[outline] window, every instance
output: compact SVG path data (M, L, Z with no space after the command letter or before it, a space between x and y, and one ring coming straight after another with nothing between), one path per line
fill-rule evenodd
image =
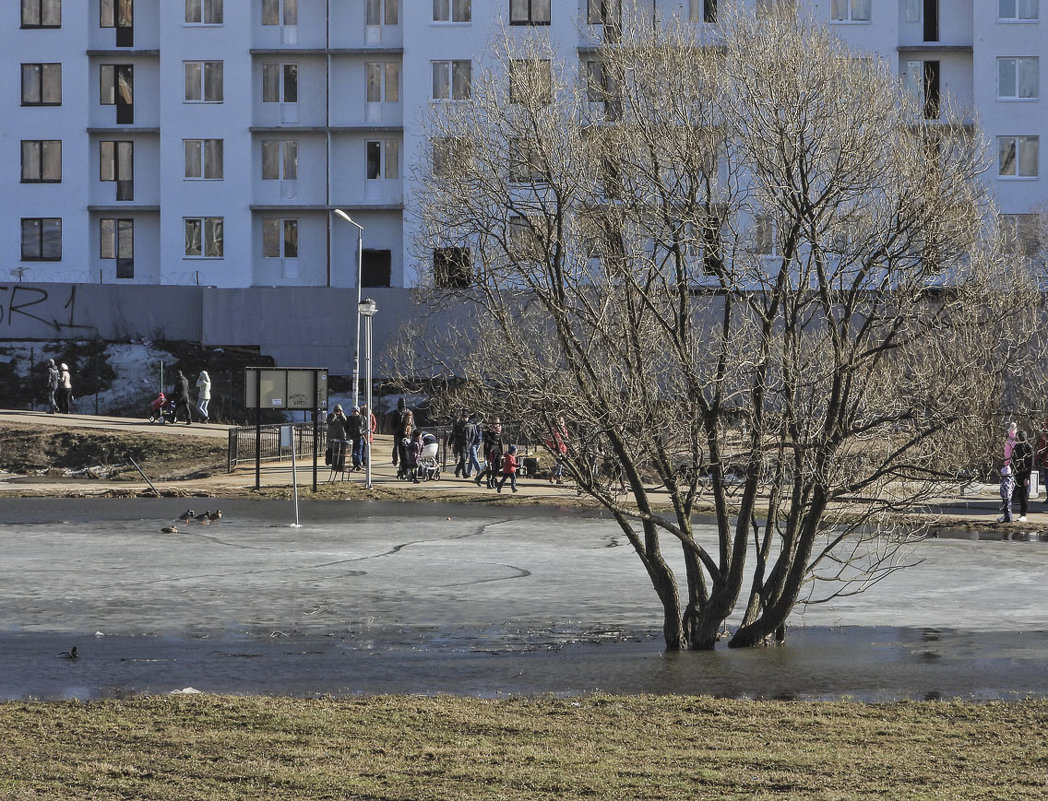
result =
M25 183L46 182L60 182L62 178L62 140L21 140L21 181Z
M297 219L263 219L263 256L267 258L298 258L299 229Z
M184 63L185 73L185 102L223 102L223 61L188 61Z
M298 0L262 0L262 25L277 25L298 26Z
M185 24L206 25L221 25L223 21L223 0L185 0Z
M551 61L544 59L531 59L523 60L515 59L510 62L510 103L524 103L530 101L545 104L552 102L552 78Z
M831 19L835 21L866 22L871 21L871 0L831 0Z
M906 61L906 85L909 92L922 103L924 118L929 119L938 119L940 114L940 61Z
M399 142L395 140L381 140L379 141L367 141L366 146L366 176L368 180L393 179L399 178Z
M262 142L262 179L267 180L297 180L298 140L268 140Z
M133 47L133 0L100 0L99 6L100 14L100 28L116 28L116 46L121 47Z
M104 260L115 260L116 278L128 279L134 277L134 221L130 219L101 218L99 235L100 249L100 258Z
M998 99L1035 99L1039 97L1039 59L1035 57L998 58Z
M116 105L116 120L118 124L133 124L133 65L100 65L100 101L102 105Z
M587 20L588 24L618 26L621 24L621 0L587 0L588 5L587 12Z
M551 0L510 0L510 25L549 25L551 21Z
M274 102L297 103L298 64L263 64L263 102Z
M716 23L717 19L717 8L718 4L717 0L690 0L689 7L689 18L690 22Z
M21 0L21 28L61 28L61 0Z
M606 101L608 96L604 66L603 61L596 59L590 59L585 62L586 78L586 87L587 99L591 102L597 103Z
M33 260L38 261L60 261L62 257L62 218L21 218L21 259L25 261Z
M116 182L116 200L133 200L133 163L133 141L101 141L99 145L100 181L107 182Z
M223 139L184 139L184 170L186 179L222 180L223 176Z
M454 61L438 61L432 62L433 72L433 100L468 100L471 95L471 60L456 60Z
M457 22L462 23L471 21L471 0L433 0L433 22Z
M223 217L203 217L201 218L184 218L185 230L185 255L188 257L223 258Z
M925 41L932 42L939 42L939 0L923 0L923 36Z
M365 248L362 250L361 281L361 287L389 287L391 283L391 271L392 255L390 250L384 249L369 249Z
M907 23L920 23L922 19L922 12L923 0L905 0L905 18Z
M366 96L367 102L383 102L394 103L399 102L399 64L394 62L384 62L382 63L369 63L365 64L366 78Z
M1000 216L1000 225L1003 238L1004 249L1006 253L1032 256L1040 251L1044 247L1045 243L1043 239L1044 232L1037 214L1005 214Z
M397 25L399 22L399 0L366 0L366 6L365 10L366 18L366 25L372 26L383 25Z
M468 248L456 247L434 248L433 253L434 280L437 287L462 289L471 286L473 282L473 266L471 252Z
M1024 21L1037 20L1039 17L1039 0L999 0L998 5L998 19L1004 21Z
M433 175L437 177L447 177L465 172L471 163L472 153L472 141L465 137L445 137L434 139L432 147L432 163Z
M542 256L542 243L541 238L529 219L525 216L517 214L511 214L508 218L507 235L507 246L510 252L514 257L530 261L540 260Z
M509 141L509 175L511 181L533 183L544 179L543 163L537 142L529 139L516 137Z
M22 105L60 105L62 101L61 63L47 63L45 64L22 64Z
M760 255L769 256L777 255L777 247L774 220L771 216L759 215L754 218L753 240L754 252Z
M1039 136L1004 136L998 138L999 168L999 177L1036 177L1038 173L1038 160Z

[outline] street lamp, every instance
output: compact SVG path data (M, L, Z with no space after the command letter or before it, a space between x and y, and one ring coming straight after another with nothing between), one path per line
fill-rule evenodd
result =
M357 253L358 257L356 282L358 299L358 310L356 324L356 335L353 368L353 405L358 407L360 336L361 323L360 319L362 262L362 237L363 227L355 221L344 210L336 208L334 214L357 228Z
M372 426L371 421L373 413L372 404L372 316L377 312L377 306L374 300L370 298L365 298L358 303L358 321L360 316L364 317L365 349L366 404L367 414L364 420L366 451L366 463L365 486L369 490L372 486Z

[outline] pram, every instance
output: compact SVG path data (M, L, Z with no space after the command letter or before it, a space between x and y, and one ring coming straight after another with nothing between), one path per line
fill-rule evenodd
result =
M433 434L426 434L423 438L423 447L416 468L416 477L420 480L439 480L441 466L438 459L439 444Z
M148 420L152 423L156 423L175 422L175 412L176 406L173 400L166 397L161 391L152 403L150 413Z

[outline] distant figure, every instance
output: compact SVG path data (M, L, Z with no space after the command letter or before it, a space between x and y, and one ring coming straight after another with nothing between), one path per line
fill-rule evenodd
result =
M1026 431L1019 431L1012 452L1012 466L1015 482L1013 493L1013 499L1017 499L1019 503L1019 522L1027 522L1030 483L1033 467L1033 451L1028 441L1028 437Z
M1015 488L1015 478L1012 465L1013 453L1017 437L1017 424L1012 422L1009 426L1004 444L1003 453L1004 458L1001 470L1001 480L1000 493L1002 500L1002 514L997 521L1009 523L1013 521L1012 510L1012 498Z
M347 420L346 432L351 444L350 448L352 456L352 471L359 471L363 463L363 441L364 443L363 419L360 414L360 410L357 406L353 406Z
M173 422L177 423L179 418L179 411L184 409L186 420L186 424L191 426L192 420L189 384L188 380L181 371L178 371L175 380L174 391L175 409Z
M196 384L198 392L198 397L197 408L202 418L203 423L209 423L209 413L208 409L211 396L211 381L206 370L202 370L199 374Z
M349 441L348 420L341 405L337 403L328 419L327 441L331 454L329 464L333 472L345 472L345 459Z
M403 428L405 413L408 412L407 407L406 400L403 396L398 399L396 410L392 413L390 422L393 435L392 464L397 467L402 453L400 446L400 442L405 434Z
M60 364L60 381L57 396L57 404L58 412L65 414L70 413L70 405L73 397L70 371L66 363Z
M53 414L58 412L59 408L56 398L61 382L61 374L53 359L48 359L48 368L47 385L49 407L48 413Z
M516 483L516 475L518 468L518 463L516 455L517 450L515 446L511 445L503 458L502 467L502 477L497 486L497 492L501 493L506 481L510 480L512 490L515 494L518 490Z

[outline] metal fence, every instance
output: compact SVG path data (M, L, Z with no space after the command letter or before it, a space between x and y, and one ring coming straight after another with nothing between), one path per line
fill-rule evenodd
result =
M289 424L266 424L261 426L259 441L262 462L291 460L292 446L280 446L280 429L291 425L296 459L312 460L314 452L314 426L312 422ZM227 468L231 473L239 464L248 463L254 464L256 453L256 426L229 428ZM326 446L327 425L320 423L315 451L322 459Z

